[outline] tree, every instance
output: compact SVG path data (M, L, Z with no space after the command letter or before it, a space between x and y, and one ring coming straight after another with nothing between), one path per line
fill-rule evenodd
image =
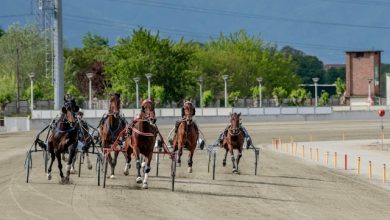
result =
M288 93L287 92L283 87L279 86L279 87L274 88L272 94L273 97L275 101L275 105L277 106L281 106L279 105L283 104L283 99L286 98Z
M15 79L13 76L5 75L0 75L0 112L2 112L4 111L7 104L10 103L15 95L14 91Z
M95 34L93 35L89 32L83 37L83 41L82 41L85 48L106 48L109 46L109 42L107 38L104 38L100 36Z
M2 37L5 33L5 32L1 27L0 29L0 37Z
M164 87L156 85L152 85L154 86L151 86L151 96L153 99L156 107L162 107L162 106L164 99L165 95L165 91ZM148 98L148 93L146 90L144 94L143 93L143 98L146 99Z
M326 106L324 105L328 104L329 100L329 93L328 93L324 90L322 90L321 95L319 99L319 106Z
M339 77L338 77L336 81L334 83L336 86L336 93L337 97L341 97L344 93L346 89L346 86L344 81Z
M298 88L300 89L293 90L290 94L289 96L293 104L297 106L303 106L305 102L309 97L309 93L303 88Z
M206 90L205 92L204 90L202 97L203 95L202 99L203 103L202 103L204 107L206 107L210 105L213 99L214 98L211 90Z
M234 107L237 101L239 96L240 96L240 91L233 91L232 93L231 91L228 97L228 102L230 106Z

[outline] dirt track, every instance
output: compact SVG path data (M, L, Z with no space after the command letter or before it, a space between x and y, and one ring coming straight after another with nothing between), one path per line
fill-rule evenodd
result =
M0 219L133 219L142 217L144 219L298 219L389 219L390 191L384 189L353 176L349 176L320 166L308 165L302 160L273 152L262 147L258 177L254 175L254 154L250 151L245 151L240 165L241 175L232 175L230 160L226 168L221 167L222 150L218 151L216 180L211 180L211 174L207 173L206 151L197 151L194 160L194 174L186 174L186 165L178 169L176 192L172 193L170 189L169 168L170 164L167 156L162 162L160 169L160 177L155 177L155 166L152 167L148 190L143 190L135 184L134 167L133 163L130 177L123 176L122 171L124 163L121 155L117 172L117 180L107 180L107 188L103 189L97 186L95 170L88 170L83 165L81 178L72 175L73 185L58 185L58 171L56 162L53 167L54 178L49 182L44 175L42 153L33 154L33 168L29 184L25 183L25 175L23 168L26 147L32 142L37 131L23 133L0 134ZM346 133L347 138L368 138L377 135L377 122L357 121L331 122L244 123L253 137L255 145L269 144L272 137L292 137L302 141L311 138L322 140L341 139L341 132L352 129L350 133ZM200 125L210 144L225 125L221 124ZM169 126L159 126L165 135L168 131Z

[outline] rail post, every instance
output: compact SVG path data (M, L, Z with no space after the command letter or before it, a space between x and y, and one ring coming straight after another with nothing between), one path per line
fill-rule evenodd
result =
M386 164L383 164L383 183L385 183L386 185L387 181L387 175Z
M303 144L302 147L302 158L305 158L305 148Z
M319 151L317 146L316 151L316 160L318 163L319 159Z
M326 153L326 159L325 157L326 161L326 165L328 165L329 159L329 152Z
M373 178L372 177L372 163L373 162L369 161L369 179Z
M344 159L344 169L347 170L347 166L348 162L347 163L348 157L347 159L347 154L345 154Z
M337 168L337 152L334 152L334 162L333 160L334 164L334 168Z
M358 157L357 162L357 175L360 175L360 157Z
M310 147L310 160L312 160L312 147Z

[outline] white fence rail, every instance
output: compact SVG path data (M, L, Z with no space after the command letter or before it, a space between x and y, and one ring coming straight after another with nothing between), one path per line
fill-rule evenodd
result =
M269 108L202 108L204 109L198 108L196 110L196 116L228 116L232 112L241 112L241 114L245 116L268 115L301 115L330 114L333 112L331 107L273 107ZM32 119L51 119L56 117L60 112L56 110L34 110L32 113ZM162 109L156 109L156 117L177 117L181 115L181 108L164 108ZM83 110L85 118L100 118L108 111L104 110ZM134 117L135 114L139 113L140 109L122 109L122 113L127 117Z

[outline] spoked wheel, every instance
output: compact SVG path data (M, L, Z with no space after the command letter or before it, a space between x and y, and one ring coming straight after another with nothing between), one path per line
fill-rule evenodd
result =
M49 157L48 156L49 154L47 150L45 150L43 151L44 157L44 163L45 173L47 173L48 163Z
M100 186L100 181L101 167L102 159L100 154L97 154L97 159L96 164L95 168L96 166L97 176L98 186Z
M213 154L213 180L215 180L215 176L216 164L216 153L214 150L212 154Z
M26 153L26 157L24 165L26 170L26 181L28 184L29 180L30 169L32 169L32 164L31 151L29 151Z
M174 159L176 158L172 159L171 165L171 169L172 185L172 193L174 190L175 181L176 167L176 159Z
M211 156L212 152L210 150L208 153L209 156L208 161L208 172L209 174L210 170Z
M156 156L156 175L158 178L159 174L159 170L160 156L161 151L162 153L162 148L160 147L158 147L158 152Z
M257 175L258 164L259 154L259 149L255 149L255 175Z
M84 153L82 152L80 152L79 157L79 162L78 173L78 177L80 177L81 173L81 165L83 161L84 155Z
M104 168L103 181L103 188L105 188L106 184L107 171L108 165L108 155L104 155L104 160L103 162L104 166L103 164Z

